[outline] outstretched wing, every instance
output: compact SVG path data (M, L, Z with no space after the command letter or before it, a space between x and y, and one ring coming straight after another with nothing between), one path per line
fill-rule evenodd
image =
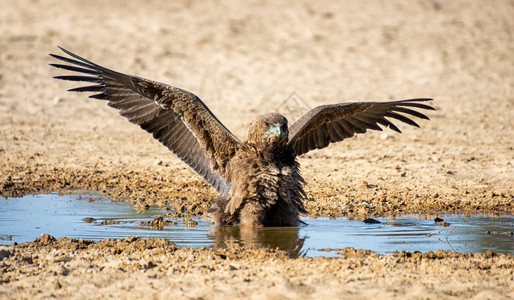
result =
M51 64L51 66L75 72L81 73L81 75L70 75L53 77L58 79L94 83L92 85L75 88L68 91L87 92L97 92L91 98L108 100L108 105L119 110L120 115L150 133L201 176L220 194L226 194L230 188L230 184L226 179L227 164L239 147L243 145L211 112L205 104L195 95L187 91L160 83L135 76L125 74L108 69L80 57L60 47L58 47L72 58L51 54L51 56L68 64Z
M401 132L393 123L385 117L393 118L413 126L419 127L419 125L405 115L413 116L427 120L430 118L414 109L419 109L434 110L434 108L421 102L433 100L426 98L420 98L414 99L385 102L372 102L344 103L332 105L325 105L316 107L303 116L289 128L290 136L289 144L295 149L297 157L311 150L325 148L331 143L338 142L351 137L356 133L364 133L369 129L383 131L379 124L392 129L397 132Z

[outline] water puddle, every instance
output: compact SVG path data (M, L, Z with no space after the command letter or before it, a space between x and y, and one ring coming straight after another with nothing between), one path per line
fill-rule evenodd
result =
M452 250L462 252L484 252L490 249L497 252L514 254L514 215L476 215L468 216L448 214L440 216L444 221L436 224L433 217L427 219L411 215L391 219L378 218L379 223L370 223L342 218L331 220L324 218L302 218L309 225L296 227L279 227L251 229L234 226L215 226L206 218L193 218L193 226L181 219L170 219L174 225L164 225L159 231L149 226L143 226L138 222L152 220L155 215L167 212L157 207L151 207L146 211L137 213L131 204L109 201L104 198L89 195L95 201L87 201L88 196L48 194L26 196L21 198L0 198L0 244L20 243L33 240L45 232L58 238L62 236L95 240L106 238L120 238L128 236L165 237L180 246L193 247L258 247L279 248L288 252L292 257L305 256L338 256L341 248L348 247L371 250L381 254L387 254L398 250L419 251Z

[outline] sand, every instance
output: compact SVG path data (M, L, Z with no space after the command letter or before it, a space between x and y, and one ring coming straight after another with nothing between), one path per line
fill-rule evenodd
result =
M181 87L197 94L232 132L244 140L249 122L258 115L277 110L293 121L302 113L317 105L350 101L381 101L423 97L435 98L429 121L419 121L421 128L401 127L402 135L389 130L367 133L300 157L308 195L307 210L311 216L345 216L359 218L415 213L446 212L512 213L514 193L514 37L513 1L330 1L236 2L156 1L136 2L114 1L0 1L0 192L3 198L51 191L66 192L76 190L96 191L120 201L153 205L173 205L190 215L203 216L214 192L182 162L146 133L117 115L105 102L88 99L85 94L65 92L76 85L51 79L63 73L47 65L55 62L47 53L58 53L57 44L104 66ZM179 248L163 240L137 239L91 243L45 237L30 243L2 248L0 296L10 298L60 296L72 298L131 297L242 298L334 298L514 298L513 254L416 253L381 256L361 250L346 249L342 258L290 259L281 251L242 249L211 250Z

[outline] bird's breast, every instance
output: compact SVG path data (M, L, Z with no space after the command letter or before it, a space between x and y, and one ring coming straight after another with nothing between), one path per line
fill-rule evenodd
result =
M282 166L274 165L269 168L269 170L271 175L282 175L286 176L291 175L292 171L292 170L291 166Z

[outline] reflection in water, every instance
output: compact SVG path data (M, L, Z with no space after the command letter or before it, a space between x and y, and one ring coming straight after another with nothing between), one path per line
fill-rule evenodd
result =
M249 248L277 248L286 252L293 258L295 258L302 255L301 251L305 241L305 237L299 238L299 232L301 227L263 227L253 228L225 225L213 227L208 237L214 241L214 248L238 248L242 247Z

